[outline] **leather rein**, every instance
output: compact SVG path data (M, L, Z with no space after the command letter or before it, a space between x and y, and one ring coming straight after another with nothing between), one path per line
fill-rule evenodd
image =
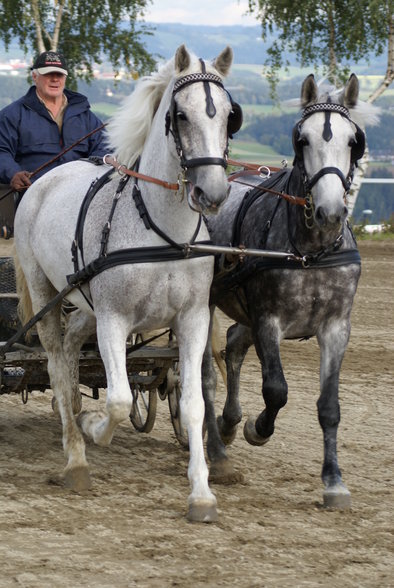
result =
M150 176L149 176L128 168L124 164L120 164L112 155L107 154L103 158L104 163L115 168L121 176L125 175L137 178L160 186L170 190L177 191L181 188L181 183L186 184L187 180L181 177L177 183L172 183ZM279 171L283 168L267 166L228 159L227 161L229 165L242 166L244 169L229 176L228 181L231 182L241 177L254 176L260 176L264 170L269 171L267 178L270 173ZM260 186L256 186L247 182L237 181L237 183L248 186L255 189L273 194L281 197L293 204L305 206L307 199Z
M170 190L176 191L180 188L181 182L186 183L188 181L184 179L180 180L176 183L172 183L153 177L149 176L128 168L124 164L120 164L116 159L116 158L108 154L103 157L104 164L110 165L116 169L121 176L125 175L137 178L160 186Z
M236 183L249 187L262 192L266 192L280 197L295 205L305 206L307 203L307 199L302 197L296 196L282 192L266 187L263 185L256 185L246 182L240 181L239 177L257 176L266 179L270 176L270 173L279 171L284 168L273 167L262 165L240 162L228 159L228 163L231 165L239 165L245 168L244 169L229 176L228 180L229 182L236 181ZM266 171L269 173L264 176L261 174Z

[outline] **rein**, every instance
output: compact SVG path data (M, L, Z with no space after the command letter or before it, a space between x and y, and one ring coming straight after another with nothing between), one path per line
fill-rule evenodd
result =
M280 197L295 205L305 206L308 202L306 198L301 197L292 195L259 185L250 184L250 183L237 180L238 176L240 175L236 174L236 178L232 177L229 177L229 182L234 181L239 184L247 186L254 189L262 192L266 192ZM248 175L260 175L260 173L253 172L252 174L248 173ZM249 172L252 170L248 170ZM239 173L242 174L242 172Z
M103 158L103 162L108 165L110 165L116 169L120 175L125 175L137 178L160 186L170 190L177 191L180 187L181 181L184 185L188 181L183 178L179 179L177 183L170 183L164 180L145 175L141 173L131 169L127 168L124 164L120 164L116 159L116 158L106 153Z
M285 168L274 167L252 163L242 162L236 160L228 159L228 164L235 166L240 166L244 168L243 170L234 173L229 176L228 181L238 183L262 192L266 192L280 197L295 205L305 206L308 202L306 198L301 197L288 194L282 191L278 191L271 188L265 187L262 185L256 185L241 181L237 179L241 177L256 176L261 177L264 179L268 179L272 172L278 172L283 170ZM261 174L267 172L265 176Z

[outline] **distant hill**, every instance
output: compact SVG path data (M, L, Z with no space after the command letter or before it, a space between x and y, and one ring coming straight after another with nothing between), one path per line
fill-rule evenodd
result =
M221 26L185 25L177 23L171 24L145 23L154 29L154 35L145 37L146 46L151 53L158 54L168 60L175 52L178 46L184 42L191 51L205 58L214 57L227 45L229 45L234 49L235 64L263 64L266 58L266 52L273 39L264 42L261 37L261 25L251 26ZM379 57L371 56L371 64L360 63L358 67L358 73L368 74L373 73L384 73L387 64L385 55ZM297 65L296 59L291 55L287 55L291 65Z
M152 35L144 35L143 39L149 52L166 60L173 56L177 48L183 43L196 54L205 58L214 58L227 44L233 48L236 64L262 65L266 58L266 51L273 41L263 42L261 35L261 27L257 24L253 26L212 26L175 24L165 23L161 24L155 23L144 23L152 29ZM371 56L371 64L361 63L357 65L357 73L364 74L383 74L386 67L386 56L377 57ZM22 59L24 55L16 42L12 42L8 53L5 52L4 45L0 42L0 61L7 61L10 57ZM296 59L291 55L287 55L291 65L296 65Z

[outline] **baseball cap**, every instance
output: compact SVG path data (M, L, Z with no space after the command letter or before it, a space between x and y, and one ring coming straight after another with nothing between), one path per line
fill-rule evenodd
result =
M38 73L43 75L48 73L55 72L63 74L67 76L68 75L68 71L66 62L62 54L52 51L48 51L40 54L35 60L33 65L31 69L34 69L38 71Z

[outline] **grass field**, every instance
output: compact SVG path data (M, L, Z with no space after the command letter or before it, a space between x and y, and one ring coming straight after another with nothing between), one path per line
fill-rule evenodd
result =
M256 142L248 142L234 139L231 143L230 150L230 155L232 159L251 162L252 163L260 163L264 165L281 166L282 159L287 159L289 164L291 164L292 156L284 156L279 154L267 145L262 145Z

